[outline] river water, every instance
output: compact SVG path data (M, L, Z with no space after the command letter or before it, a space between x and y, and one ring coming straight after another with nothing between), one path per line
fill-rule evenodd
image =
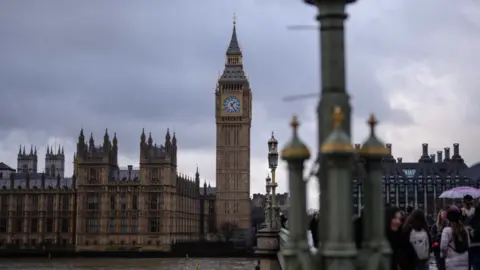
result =
M74 269L78 270L105 269L123 269L148 270L152 269L159 270L196 270L198 264L198 270L255 270L256 260L251 258L161 258L156 259L50 259L0 259L0 269L45 270L53 270Z

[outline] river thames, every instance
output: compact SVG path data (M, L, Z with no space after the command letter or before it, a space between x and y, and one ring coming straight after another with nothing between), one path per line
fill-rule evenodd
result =
M77 270L104 269L127 269L144 270L148 269L163 270L196 270L198 264L198 270L251 270L255 269L256 260L252 258L169 258L147 259L102 259L104 258L86 259L81 258L73 259L42 259L26 258L24 259L2 259L0 262L0 269L44 270L48 269L50 270L73 269Z

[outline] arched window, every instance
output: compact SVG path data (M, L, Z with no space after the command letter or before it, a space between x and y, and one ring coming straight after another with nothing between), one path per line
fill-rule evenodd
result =
M50 176L53 177L56 175L55 169L55 165L52 164L50 170Z
M89 172L89 182L92 183L96 183L97 181L97 173L95 169L91 168Z

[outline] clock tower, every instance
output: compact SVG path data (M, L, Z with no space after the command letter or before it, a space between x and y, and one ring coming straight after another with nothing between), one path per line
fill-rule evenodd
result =
M237 229L249 229L251 225L250 180L250 134L252 115L252 94L247 76L243 69L243 62L242 53L236 36L236 23L234 19L232 36L226 54L226 60L224 70L218 81L215 94L216 138L216 201L217 225L220 230L226 226Z

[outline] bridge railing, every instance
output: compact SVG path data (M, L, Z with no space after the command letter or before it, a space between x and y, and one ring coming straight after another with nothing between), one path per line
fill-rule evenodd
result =
M288 242L289 236L289 231L286 229L285 228L281 228L280 233L279 231L279 236L280 250L282 250L282 247Z
M288 229L284 228L282 228L279 232L279 251L277 255L278 260L282 268L282 269L286 269L285 264L285 260L283 252L284 248L287 244L289 240L290 233ZM310 231L307 231L307 236L308 244L310 248L310 252L314 255L317 251L313 244L313 239L311 234Z

